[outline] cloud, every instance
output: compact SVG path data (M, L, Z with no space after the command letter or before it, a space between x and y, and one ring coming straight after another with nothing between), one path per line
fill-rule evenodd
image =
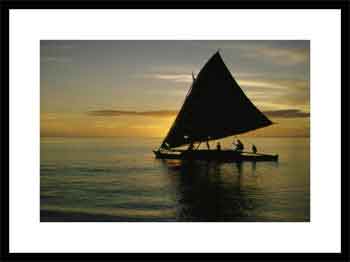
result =
M91 116L111 117L116 116L138 116L161 117L174 117L179 112L176 110L169 110L147 111L139 111L141 112L136 111L114 110L95 110L93 111L88 111L87 114ZM309 117L311 113L300 111L302 110L296 109L285 109L283 110L274 110L264 111L264 115L265 114L271 117L282 118L302 118Z
M286 79L266 79L256 78L259 74L249 73L244 73L242 72L238 74L233 74L236 76L235 78L240 86L247 88L249 88L249 90L264 91L267 89L282 90L288 89L303 90L308 90L309 84L308 80ZM183 87L189 87L187 86L193 82L192 74L180 73L171 73L167 72L165 73L151 73L140 76L146 79L152 79L169 81L175 83L185 83L188 84Z
M69 63L73 62L73 59L70 57L61 57L51 56L41 57L41 62L50 63Z
M307 63L309 59L309 51L308 49L300 48L273 48L265 47L263 48L257 48L252 52L246 54L247 57L252 57L254 58L264 56L269 58L275 62L281 64L291 65L303 63Z
M288 109L284 110L278 110L264 111L264 113L270 117L283 118L305 118L310 117L310 113L301 111L302 110L296 109Z
M274 82L263 81L247 80L237 80L237 81L241 86L246 87L253 87L264 88L279 89L283 89L288 88L288 86L282 83L281 84Z
M275 79L261 79L253 80L241 79L237 79L238 83L245 92L249 95L263 97L267 98L265 102L273 100L281 100L287 97L289 101L290 100L295 100L295 98L309 98L309 81L305 80L297 80Z
M260 78L264 75L263 73L251 72L234 72L234 77L237 78L247 78L251 79L252 78L257 78L261 77Z
M192 80L192 76L191 74L175 73L155 73L153 74L147 74L142 77L147 78L148 78L160 80L165 80L174 82L179 83L190 83L194 80Z
M68 49L72 49L75 47L71 44L68 44L66 40L41 40L40 42L40 46L41 48L52 49L57 49L55 50L62 49L66 50Z
M91 116L142 116L161 117L168 117L173 116L177 114L177 111L172 110L168 110L148 111L140 111L142 112L135 111L115 110L95 110L93 111L88 111L87 114Z
M57 120L58 118L57 114L53 113L43 113L40 115L41 121L48 121Z

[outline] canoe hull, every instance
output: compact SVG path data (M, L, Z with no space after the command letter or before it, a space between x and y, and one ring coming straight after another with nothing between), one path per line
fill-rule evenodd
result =
M258 154L251 153L249 152L245 152L239 153L232 150L223 150L219 151L215 150L195 150L191 151L153 151L156 158L161 159L168 159L191 160L203 160L207 161L230 162L237 162L250 161L254 162L259 161L278 161L278 155Z

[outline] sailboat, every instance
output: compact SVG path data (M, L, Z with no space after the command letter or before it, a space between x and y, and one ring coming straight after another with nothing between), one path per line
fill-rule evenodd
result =
M273 124L249 99L244 93L235 80L226 66L218 50L207 62L195 78L193 74L193 81L182 106L179 112L162 143L158 149L153 151L156 158L163 159L182 159L231 162L248 161L278 161L278 155L265 154L235 150L210 149L208 141L215 140L244 133L269 126ZM207 143L208 149L199 149L199 145L203 142ZM189 149L176 149L186 145L190 145Z

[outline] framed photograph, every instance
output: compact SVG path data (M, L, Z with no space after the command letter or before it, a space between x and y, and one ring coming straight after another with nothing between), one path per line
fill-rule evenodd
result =
M2 2L2 107L2 238L2 257L28 259L156 259L230 260L239 259L347 259L348 253L348 66L348 6L346 2L234 2L107 2L14 2Z

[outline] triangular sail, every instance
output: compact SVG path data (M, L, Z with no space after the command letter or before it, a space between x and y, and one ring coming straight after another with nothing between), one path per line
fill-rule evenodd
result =
M182 107L161 146L163 148L173 148L188 144L192 141L197 142L217 139L246 132L271 125L272 123L263 113L256 108L252 102L248 99L230 73L223 61L218 51L210 59L202 69L194 81Z

